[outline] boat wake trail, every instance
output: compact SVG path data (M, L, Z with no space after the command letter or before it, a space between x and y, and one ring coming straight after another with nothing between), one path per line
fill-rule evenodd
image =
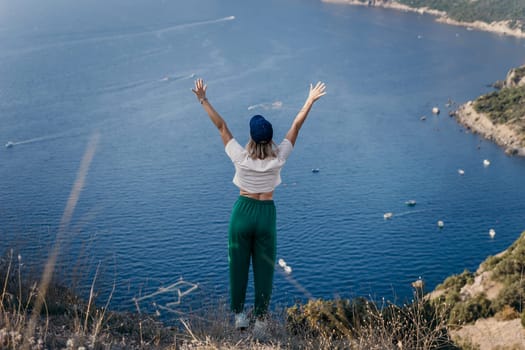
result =
M190 28L204 25L213 24L234 20L236 16L228 16L214 20L200 21L172 26L157 30L150 32L159 35L163 35L162 34L177 30Z
M196 74L194 73L192 73L192 74L180 76L174 75L167 75L158 81L165 82L171 82L181 80L191 79L195 78Z
M118 33L86 38L64 40L57 42L44 44L44 45L27 48L5 53L1 56L6 56L6 57L32 53L36 51L58 48L82 44L89 44L94 43L96 44L109 41L117 40L130 39L147 35L155 35L159 37L166 33L190 28L205 25L220 23L234 20L236 16L228 16L212 20L199 21L175 25L159 29L147 30L138 32L126 33Z
M193 72L192 74L180 75L167 75L162 78L153 80L140 80L121 84L117 84L111 85L104 87L96 92L102 94L111 93L118 93L123 92L127 90L139 88L150 88L154 86L159 83L169 82L173 82L181 80L193 79L196 75Z
M152 300L150 304L157 308L156 315L160 315L159 309L179 314L181 312L173 308L181 304L182 298L189 294L193 292L198 288L198 284L186 281L181 278L180 280L168 286L164 287L160 287L155 291L149 294L136 298L132 299L139 313L141 312L140 303L146 300ZM175 295L177 298L176 300L169 302L163 305L159 302L155 302L155 297L165 294L170 294L172 299Z
M21 141L9 141L6 145L6 147L10 147L15 146L41 142L54 140L67 137L76 136L80 135L82 133L78 132L63 132L65 133L61 133L50 135L44 136L30 139Z
M271 103L263 103L252 105L251 105L247 108L248 110L261 109L268 110L272 109L273 110L277 109L281 109L283 105L282 101L275 101Z
M397 217L410 215L414 214L428 211L430 209L422 209L420 210L415 210L403 212L398 214L396 212L395 216Z
M128 83L112 85L103 88L98 91L101 93L108 93L121 92L130 89L136 88L153 84L155 82L148 80L139 80L141 81L137 81Z

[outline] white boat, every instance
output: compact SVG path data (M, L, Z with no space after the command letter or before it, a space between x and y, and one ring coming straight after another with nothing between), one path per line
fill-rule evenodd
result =
M462 169L458 169L459 176L460 175L464 175L465 173L466 172Z
M491 228L489 231L489 234L491 238L494 238L496 233L495 230Z
M404 203L408 206L414 206L416 205L416 201L414 200L409 200Z
M487 167L490 165L490 161L486 159L484 161L483 159L483 164L486 168Z
M383 215L385 220L391 219L393 215L393 213L392 212L388 212Z
M440 111L438 107L433 107L432 109L432 113L436 115L437 115L441 112Z
M5 146L6 148L10 148L14 146L14 143L12 141L8 141Z
M444 226L444 222L441 220L440 219L437 223L437 225L439 228L443 228Z

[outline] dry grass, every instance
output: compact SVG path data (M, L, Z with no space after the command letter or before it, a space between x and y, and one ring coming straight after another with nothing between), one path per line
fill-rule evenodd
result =
M31 319L37 299L43 297L39 290L38 279L26 274L21 257L11 250L6 257L0 259L0 349L252 349L256 350L285 349L442 349L460 349L450 338L449 325L452 305L434 303L423 296L423 291L415 288L412 301L399 305L384 301L377 303L365 298L325 300L310 300L308 303L272 310L267 341L261 342L254 339L250 329L241 333L233 328L233 317L225 300L207 302L207 306L184 313L173 313L168 326L153 315L138 312L130 313L110 312L111 295L98 306L96 282L99 277L97 267L90 289L85 291L86 299L82 299L70 289L62 286L54 280L50 283L45 299L39 300L43 307L35 323L31 325ZM497 318L519 324L518 313L512 307L507 307L497 314ZM478 344L470 341L470 333L457 333L461 348L476 349ZM26 337L31 326L33 331L32 337ZM471 328L464 326L465 332Z
M224 299L195 312L177 315L172 326L167 326L151 315L137 313L118 313L109 311L109 297L101 308L96 305L95 290L96 274L87 298L83 300L68 289L52 281L45 300L41 300L43 307L35 324L31 325L31 318L37 298L41 297L35 278L23 275L22 261L11 251L0 263L0 349L252 349L256 350L291 349L455 349L447 334L442 315L428 310L429 304L416 294L414 302L402 307L386 303L380 306L364 299L358 299L361 303L338 303L352 307L330 309L325 306L337 301L312 301L307 304L273 310L269 323L267 342L261 342L253 338L250 329L242 332L234 329L232 315ZM34 327L33 336L27 339L28 327ZM313 310L317 307L317 315Z
M45 299L38 300L42 295L38 286L38 279L23 272L21 256L15 257L12 249L5 258L0 259L0 344L0 349L81 349L82 347L92 349L149 349L164 348L163 345L173 343L172 331L150 316L130 313L118 313L109 311L110 295L102 307L97 306L95 286L97 275L95 275L87 300L81 299L76 293L53 280L49 284ZM33 321L35 305L42 304L41 311ZM29 338L26 334L32 334Z
M520 315L515 309L508 305L505 305L502 310L501 310L494 315L495 319L499 321L506 321L513 320L521 317L520 316Z

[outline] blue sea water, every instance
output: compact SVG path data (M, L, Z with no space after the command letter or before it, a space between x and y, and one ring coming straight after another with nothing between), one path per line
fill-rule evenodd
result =
M399 300L412 297L410 283L421 276L430 290L450 274L475 269L485 258L507 248L525 229L525 159L506 156L499 147L466 131L447 115L449 99L461 104L491 90L490 83L503 78L509 69L524 63L525 41L436 23L430 16L379 9L328 4L317 1L282 0L257 3L202 0L188 2L148 1L79 2L26 0L0 3L0 142L12 141L16 146L0 150L0 253L19 252L27 269L39 270L52 247L88 143L98 134L98 142L71 220L60 236L59 273L88 287L100 265L96 285L103 297L115 286L112 302L113 308L134 309L133 297L147 296L182 279L198 285L198 290L185 295L179 308L193 300L228 298L227 229L230 210L238 194L232 182L233 168L223 150L220 137L190 90L196 77L206 78L209 98L241 143L248 141L248 121L252 114L264 114L273 124L276 138L281 139L306 98L309 84L322 79L329 91L314 107L282 175L283 183L274 193L278 212L278 254L293 270L289 275L276 266L273 303L288 305L298 299L367 296ZM143 301L143 308L177 301L177 294L164 292ZM430 114L434 105L442 109L440 116ZM415 208L404 205L409 198L417 201ZM383 220L384 212L394 212L392 220ZM437 220L444 220L444 229L437 228ZM497 233L493 240L488 233L492 227ZM483 159L490 159L490 167L483 167ZM250 282L248 303L253 292Z

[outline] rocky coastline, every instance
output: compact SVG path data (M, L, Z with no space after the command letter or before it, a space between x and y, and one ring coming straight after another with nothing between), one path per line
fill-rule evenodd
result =
M492 118L486 113L480 112L475 108L476 102L470 101L460 106L460 107L452 113L460 124L475 133L479 134L485 138L491 140L503 148L507 154L512 155L525 156L525 127L524 123L519 121L507 122L494 122ZM437 21L448 24L462 26L505 35L511 35L516 37L525 38L525 33L519 29L512 29L509 25L510 21L495 22L487 23L479 21L471 22L461 22L449 18L446 12L440 11L426 7L415 8L405 5L393 0L372 0L368 1L352 0L322 0L322 2L329 3L388 8L409 12L414 12L422 14L429 14L437 17ZM505 81L499 82L498 89L510 89L525 86L525 66L519 68L510 70ZM525 119L525 115L521 119Z
M525 142L523 141L523 137L517 127L511 124L496 124L484 113L476 112L473 101L469 101L460 107L454 114L457 121L471 131L480 135L487 139L491 140L503 148L507 154L512 155L525 156Z
M475 105L487 105L487 100L490 95L479 96L475 101L469 101L458 108L454 113L456 120L461 124L470 130L494 142L503 148L507 154L512 155L525 156L525 110L522 106L523 97L523 90L525 87L525 66L510 69L505 80L496 82L494 85L499 91L491 95L495 96L515 92L512 98L513 102L509 104L504 97L495 102L491 101L489 110L496 110L500 112L516 111L514 118L506 117L504 118L491 116L487 113Z
M465 27L468 29L475 29L494 33L502 35L507 35L520 38L525 38L525 32L518 28L511 28L510 23L512 21L497 21L489 23L480 21L468 22L458 21L450 18L446 12L433 9L426 7L411 7L393 0L372 0L368 1L352 0L321 0L322 2L329 3L352 5L375 7L380 7L393 9L408 12L415 12L421 14L429 14L437 17L437 21L446 24Z

